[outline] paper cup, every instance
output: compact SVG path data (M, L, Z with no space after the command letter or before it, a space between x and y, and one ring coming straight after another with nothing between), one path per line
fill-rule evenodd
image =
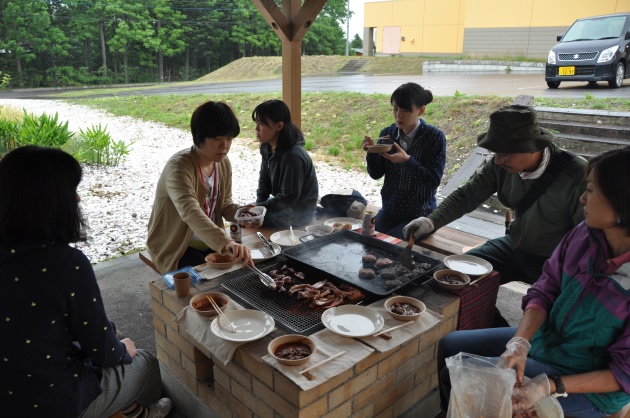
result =
M174 284L176 295L179 297L185 297L189 295L190 289L190 273L181 272L173 275Z

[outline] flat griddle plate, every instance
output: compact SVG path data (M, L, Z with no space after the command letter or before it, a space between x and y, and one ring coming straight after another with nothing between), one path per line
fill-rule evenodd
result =
M388 295L395 291L409 282L421 276L431 272L442 263L438 260L412 251L412 259L416 266L426 262L430 267L421 272L417 272L410 276L408 281L391 288L385 288L385 280L378 276L373 279L365 279L359 278L358 273L363 266L362 257L367 254L372 254L379 258L388 258L394 262L393 268L402 267L397 258L404 248L375 238L369 237L350 231L339 231L332 234L314 239L305 243L283 250L284 254L288 259L292 259L325 273L330 274L360 289L376 295Z

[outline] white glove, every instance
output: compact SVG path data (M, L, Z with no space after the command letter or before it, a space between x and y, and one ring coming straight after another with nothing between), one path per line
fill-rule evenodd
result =
M545 373L538 375L531 380L520 387L515 387L512 394L512 408L513 412L527 411L533 408L540 399L550 395L550 384L547 376Z
M424 217L420 217L412 221L406 225L403 229L403 235L406 241L413 232L414 239L418 240L430 233L434 231L434 225L432 221L428 218Z
M517 382L522 383L523 378L522 378L525 368L528 353L531 348L531 344L523 337L513 337L506 345L506 350L500 357L497 363L498 367L511 369L512 368L516 368Z

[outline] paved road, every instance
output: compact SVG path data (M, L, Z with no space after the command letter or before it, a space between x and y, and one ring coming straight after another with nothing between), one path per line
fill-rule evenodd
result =
M414 81L429 89L437 96L452 96L457 92L468 95L493 95L514 97L521 94L527 94L536 97L559 98L584 98L586 94L599 98L630 98L630 80L626 80L626 85L618 89L610 89L606 83L601 82L595 87L588 86L586 82L568 82L561 84L560 89L547 89L543 74L493 73L450 73L378 75L360 74L342 74L338 73L322 76L305 76L302 80L302 92L342 91L389 94L403 82ZM255 93L281 92L282 86L281 79L197 84L174 84L116 93L117 97L140 94L150 95L240 93L244 92ZM64 90L44 89L29 89L8 91L0 93L0 98L11 99L34 98L54 98L55 94Z

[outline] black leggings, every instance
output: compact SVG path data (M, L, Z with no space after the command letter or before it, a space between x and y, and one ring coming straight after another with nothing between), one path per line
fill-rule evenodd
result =
M184 254L180 259L178 263L178 269L185 267L192 266L196 266L205 263L205 256L216 251L210 249L202 251L188 246Z

